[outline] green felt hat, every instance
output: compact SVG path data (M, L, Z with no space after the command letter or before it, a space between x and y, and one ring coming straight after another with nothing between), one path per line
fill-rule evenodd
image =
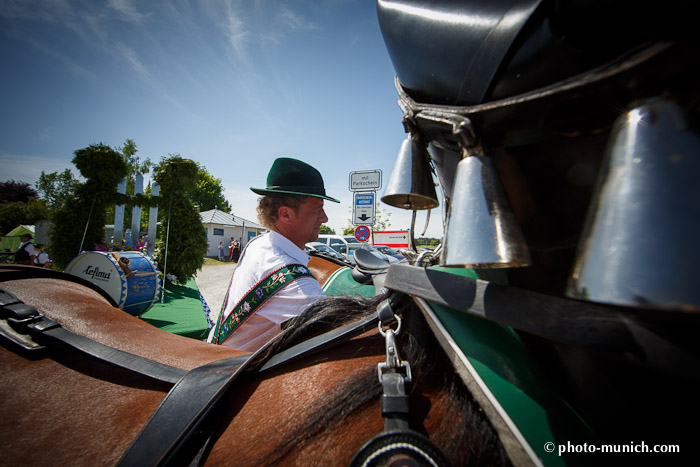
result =
M339 203L336 199L326 196L323 180L320 172L310 165L302 161L291 158L279 158L274 161L267 178L267 185L266 189L250 187L253 192L260 195L290 195L309 196L321 198L334 202Z

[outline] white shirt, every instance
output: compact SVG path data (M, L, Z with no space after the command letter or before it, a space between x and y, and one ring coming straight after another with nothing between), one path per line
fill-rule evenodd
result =
M300 315L308 305L326 296L317 280L310 277L302 277L287 285L244 321L222 344L239 350L254 351L258 349L281 331L280 324L287 319ZM250 241L246 247L234 273L223 309L224 319L228 317L237 303L262 279L274 271L289 264L300 264L307 267L310 257L280 233L272 231ZM216 326L214 326L209 335L208 341L213 343Z
M49 257L47 253L43 251L38 252L37 253L35 249L35 256L36 254L35 263L36 265L43 266L48 262L50 261Z

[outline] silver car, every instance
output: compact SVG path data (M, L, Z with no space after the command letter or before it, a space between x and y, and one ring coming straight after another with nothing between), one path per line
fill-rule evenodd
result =
M347 260L346 256L338 252L324 243L316 242L310 242L305 245L305 251L308 252L312 250L317 251L323 254L337 258L345 261Z

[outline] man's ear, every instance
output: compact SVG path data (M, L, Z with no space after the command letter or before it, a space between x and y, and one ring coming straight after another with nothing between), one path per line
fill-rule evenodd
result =
M281 206L278 210L278 215L279 221L287 225L291 224L294 218L295 212L288 206Z

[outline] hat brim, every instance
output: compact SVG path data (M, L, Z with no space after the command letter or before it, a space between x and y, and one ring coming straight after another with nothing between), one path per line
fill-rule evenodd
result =
M259 195L265 196L268 195L284 195L303 196L307 196L325 199L336 203L340 203L340 201L331 197L314 193L308 193L279 190L263 189L250 187L251 191Z

